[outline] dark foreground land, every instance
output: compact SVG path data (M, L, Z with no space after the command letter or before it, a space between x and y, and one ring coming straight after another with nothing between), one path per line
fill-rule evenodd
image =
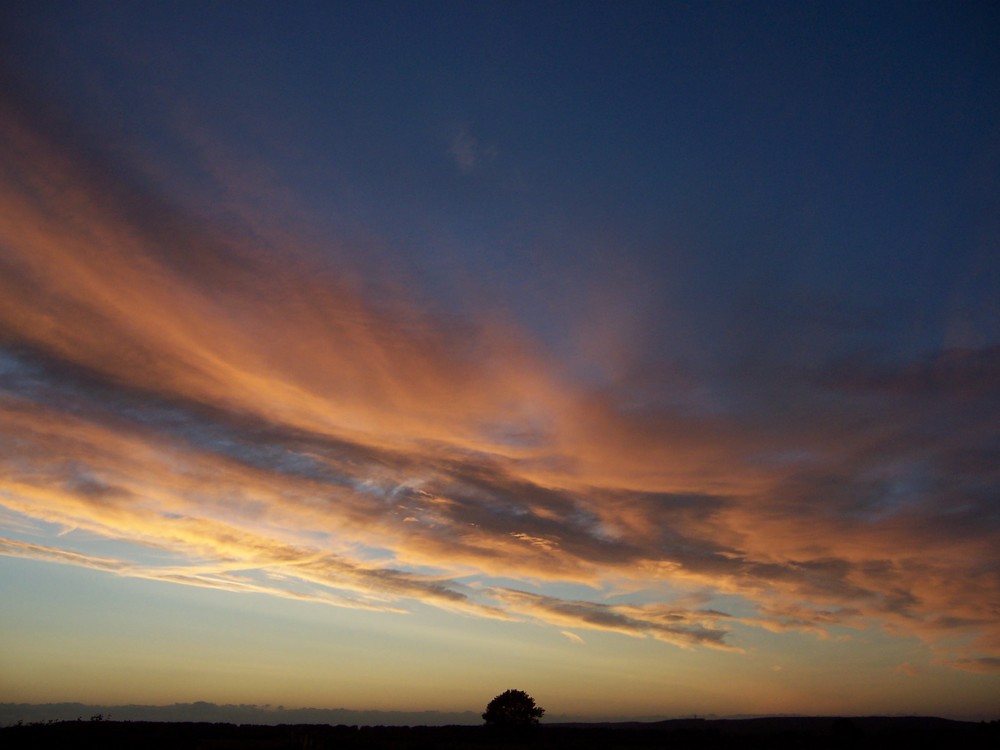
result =
M525 732L504 732L473 726L413 727L368 727L316 725L240 725L219 723L82 721L24 725L0 728L0 747L10 750L57 748L68 750L113 750L139 748L146 750L331 750L358 748L393 750L447 748L475 750L503 750L507 748L567 748L703 750L808 750L944 748L948 750L970 748L995 750L1000 747L1000 721L976 723L930 718L851 718L805 717L732 720L706 720L690 719L648 723L544 725Z

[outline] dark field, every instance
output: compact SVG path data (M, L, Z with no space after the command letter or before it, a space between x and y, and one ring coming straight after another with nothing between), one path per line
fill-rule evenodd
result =
M0 729L0 746L9 750L49 748L109 750L139 748L146 750L337 750L341 748L403 749L464 748L607 748L721 750L805 750L851 748L888 748L892 750L910 750L914 748L1000 748L1000 722L962 722L928 718L816 718L772 718L737 720L677 720L644 724L543 725L527 732L506 733L475 726L414 727L368 727L316 725L242 725L218 723L79 721L13 726Z

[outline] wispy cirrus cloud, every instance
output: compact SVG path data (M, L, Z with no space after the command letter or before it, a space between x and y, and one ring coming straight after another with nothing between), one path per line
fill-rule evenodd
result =
M710 409L684 378L653 378L677 390L635 403L630 388L639 375L597 386L563 368L524 330L495 310L473 309L460 320L423 304L393 281L362 283L347 261L302 250L288 232L273 236L194 218L105 155L56 135L22 103L8 98L0 116L0 436L0 504L23 539L6 539L2 553L158 580L394 612L419 602L472 616L536 621L560 628L603 630L688 646L738 651L741 627L826 634L833 628L872 626L922 638L958 668L990 670L1000 650L997 491L998 403L993 349L938 352L932 364L848 362L824 379L805 367L784 373L797 397L769 413L737 394ZM80 531L170 555L169 564L93 556L73 547L73 535L30 542L32 521ZM688 587L742 598L752 617L670 603ZM600 592L617 588L669 591L657 605L609 604ZM461 168L474 169L481 146L467 135L451 153ZM545 587L566 582L591 587L593 600L553 597ZM765 375L748 374L746 389L767 392ZM517 589L485 583L496 576L519 581Z
M472 172L485 162L495 159L498 151L495 146L485 145L475 136L471 133L468 127L462 126L453 137L449 149L449 154L462 173L467 174Z
M949 666L965 671L991 674L1000 673L1000 659L993 657L981 657L975 658L959 659L949 663Z

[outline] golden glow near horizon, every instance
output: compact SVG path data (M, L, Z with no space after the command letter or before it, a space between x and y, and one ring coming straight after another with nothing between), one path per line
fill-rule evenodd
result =
M964 486L932 467L942 438L928 427L964 414L967 440L948 456L976 463L970 444L995 433L975 401L994 388L964 349L929 373L936 394L915 408L918 373L847 371L787 385L797 409L744 410L670 362L651 369L640 326L613 323L630 269L578 307L554 291L551 305L573 351L553 351L543 336L469 282L460 297L438 300L395 268L363 263L364 249L306 222L293 231L280 216L281 191L189 131L186 135L227 208L214 216L140 187L162 168L139 155L100 157L53 133L43 117L12 96L0 111L0 540L6 650L0 661L0 701L170 702L191 700L400 709L478 709L497 690L522 685L555 715L898 711L978 715L992 711L1000 670L996 523L978 525ZM678 313L676 340L699 338ZM467 142L463 175L477 165Z

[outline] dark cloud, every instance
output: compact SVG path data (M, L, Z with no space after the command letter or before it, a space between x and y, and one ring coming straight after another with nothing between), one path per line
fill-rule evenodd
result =
M997 384L1000 380L1000 345L974 349L943 349L916 361L892 365L870 360L855 359L841 362L824 371L820 381L827 385L851 393L875 393L879 395L907 399L946 399L959 402L974 399L981 406L989 404L994 408L1000 408L1000 393Z
M649 636L684 646L706 645L716 648L731 648L725 642L728 631L702 625L728 616L712 611L685 611L654 607L617 606L584 601L569 601L512 589L493 590L494 595L513 610L564 627L574 627L613 631L634 636Z

